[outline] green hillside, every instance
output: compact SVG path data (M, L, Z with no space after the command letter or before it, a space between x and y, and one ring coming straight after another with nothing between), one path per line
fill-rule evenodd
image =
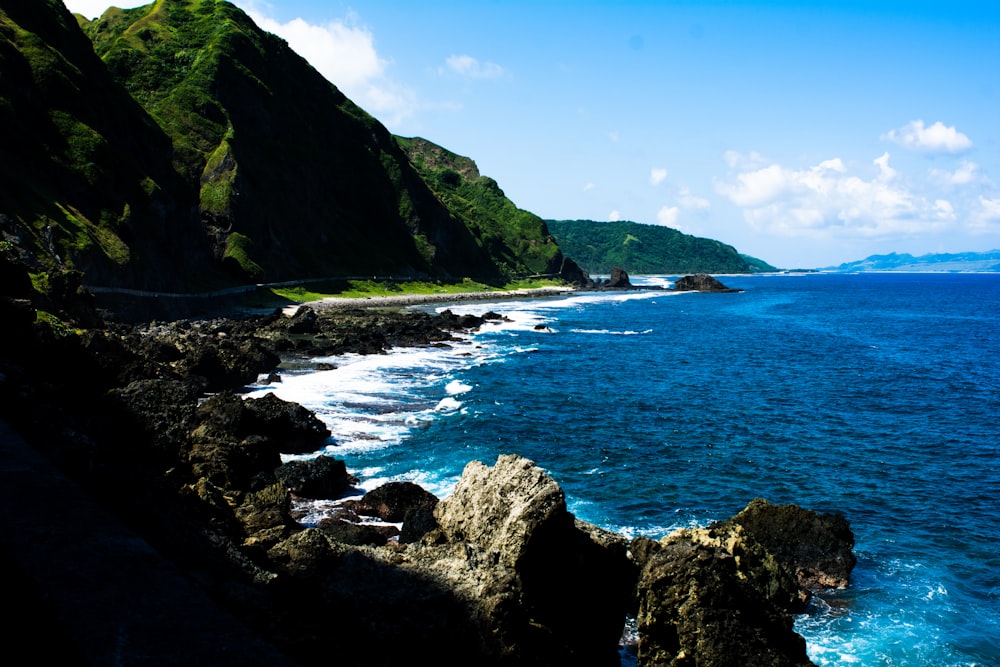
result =
M542 274L558 272L562 259L562 253L543 220L536 215L518 208L504 194L495 180L481 175L474 161L420 138L396 138L421 175L444 204L466 220L478 240L509 274L523 273Z
M489 179L481 179L460 194L443 190L434 172L415 168L397 140L380 123L348 99L278 38L259 29L243 11L222 0L162 0L130 10L112 8L94 22L69 14L60 0L0 0L0 176L0 232L19 256L37 269L68 268L83 271L89 284L152 289L197 290L230 284L355 275L399 275L449 279L471 278L494 284L549 268L560 255L538 218L516 208Z
M617 266L632 274L748 273L777 270L761 260L740 255L733 247L711 239L692 236L671 228L627 221L601 222L586 220L551 220L546 223L565 255L572 258L588 272L597 274L608 273Z
M185 277L197 272L207 281L212 275L211 253L197 220L187 213L195 205L188 188L171 164L171 139L109 74L78 25L59 0L1 0L0 5L0 184L0 234L26 263L37 268L76 268L87 272L89 279L150 287L182 288Z

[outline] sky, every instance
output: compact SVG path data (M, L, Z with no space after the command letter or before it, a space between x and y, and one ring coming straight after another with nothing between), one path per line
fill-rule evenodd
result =
M438 0L235 0L261 27L280 36L349 97L399 136L419 136L472 159L520 207L547 219L632 220L717 239L781 268L820 268L888 252L929 253L1000 249L1000 1L754 1ZM69 10L96 18L109 4L108 0L64 0ZM148 4L148 0L117 0L120 8Z

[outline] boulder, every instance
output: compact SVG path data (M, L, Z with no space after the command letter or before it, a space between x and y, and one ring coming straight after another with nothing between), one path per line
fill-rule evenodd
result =
M627 272L623 269L616 267L614 267L611 272L608 280L603 286L609 289L628 289L632 288Z
M297 496L312 499L338 499L358 480L347 472L345 462L328 456L319 456L314 459L286 462L275 470L275 476L289 491Z
M410 482L388 482L365 494L353 507L358 514L377 517L387 522L394 523L403 522L407 512L418 507L424 507L432 510L438 503L438 498L418 485Z
M721 546L683 536L676 536L659 543L642 537L632 540L630 551L639 567L637 631L639 636L638 664L675 667L701 665L717 667L805 667L813 664L807 657L805 640L794 631L792 618L764 596L741 575L738 558Z
M793 505L774 505L762 499L754 499L737 515L716 526L718 530L733 525L741 526L746 534L751 536L779 560L795 571L801 586L807 589L846 588L849 583L850 574L857 562L852 550L855 542L853 533L847 520L840 513L822 514Z
M511 664L617 664L620 660L617 651L633 579L624 541L594 527L583 531L566 507L564 494L557 483L531 461L517 456L503 455L492 468L475 460L467 465L452 495L438 504L433 513L440 528L435 534L447 544L460 548L449 557L439 558L431 567L468 605L495 653Z
M282 400L271 392L260 398L245 400L245 411L240 424L240 432L258 434L269 438L276 442L281 453L292 454L302 454L314 452L325 444L331 435L329 429L314 413L297 403Z
M722 292L739 292L740 290L729 288L715 278L707 274L701 273L682 277L675 282L674 289L676 291Z

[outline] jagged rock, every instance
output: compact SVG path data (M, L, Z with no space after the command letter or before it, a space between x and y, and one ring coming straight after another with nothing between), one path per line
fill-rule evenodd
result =
M635 538L629 550L641 569L638 584L638 662L639 666L676 667L702 665L717 667L804 667L814 664L807 658L805 641L793 629L793 621L783 610L763 596L741 574L737 558L722 547L694 539L673 539L658 543L646 538Z
M792 613L799 613L805 610L810 597L809 592L801 587L793 570L785 563L778 559L738 524L725 522L706 528L679 529L661 540L663 544L686 542L720 548L734 557L739 577L746 582L762 597L773 603L783 610Z
M713 277L707 274L701 273L682 277L675 282L674 289L676 291L724 292L739 292L740 290L729 288Z
M847 521L841 514L822 514L793 505L773 505L762 499L754 499L737 515L718 525L717 530L732 525L740 526L779 560L789 566L796 574L801 586L808 589L846 588L849 582L850 574L856 564L856 558L853 553L854 535Z
M375 516L387 522L398 523L403 521L407 511L416 507L426 507L432 509L438 504L438 498L418 485L410 482L388 482L365 494L354 506L355 511L360 514L370 516Z
M589 288L593 286L593 282L588 273L574 261L566 256L559 271L559 278L578 288Z
M281 453L292 454L303 454L313 452L320 448L331 435L328 427L313 413L299 404L282 400L271 392L258 399L248 399L244 402L246 410L244 417L241 421L240 433L255 433L268 437L277 442Z
M244 496L243 501L235 510L236 517L240 520L249 536L256 536L256 542L266 538L275 542L287 537L298 530L298 526L290 516L291 500L288 492L280 482Z
M611 271L608 281L603 286L609 289L626 289L632 287L627 272L623 269L616 267Z
M283 483L288 490L297 496L312 499L335 499L341 497L348 488L359 480L347 472L345 461L326 456L319 456L314 459L286 462L275 471L276 478Z
M595 540L591 531L581 531L567 508L561 487L532 462L518 456L503 455L492 469L475 460L467 465L452 495L438 504L434 513L442 540L463 549L450 570L445 569L450 558L443 558L431 567L470 605L470 611L497 653L516 664L615 664L620 660L616 650L623 626L632 572L621 541L618 548L609 548L616 540Z

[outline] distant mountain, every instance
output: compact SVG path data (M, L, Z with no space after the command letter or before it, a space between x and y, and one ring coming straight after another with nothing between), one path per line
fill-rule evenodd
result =
M425 161L419 172L410 161L420 153L418 140L405 140L409 156L386 128L348 99L279 38L259 29L243 11L222 0L160 0L132 10L110 8L95 22L70 14L60 0L0 0L0 239L38 270L61 267L82 270L90 284L194 291L227 284L332 276L381 274L476 279L500 284L515 276L539 272L562 260L540 219L517 209L489 178L458 182L456 190Z
M617 266L633 274L681 274L701 272L712 273L750 273L778 270L761 260L739 254L733 247L711 239L692 236L664 226L638 223L629 221L603 222L588 220L547 220L548 229L556 239L563 253L589 272L597 274L608 273Z
M906 253L893 253L885 255L872 255L862 260L845 263L835 267L828 267L821 270L845 272L874 271L921 272L1000 272L1000 249L986 252L947 253L927 254L916 257Z

